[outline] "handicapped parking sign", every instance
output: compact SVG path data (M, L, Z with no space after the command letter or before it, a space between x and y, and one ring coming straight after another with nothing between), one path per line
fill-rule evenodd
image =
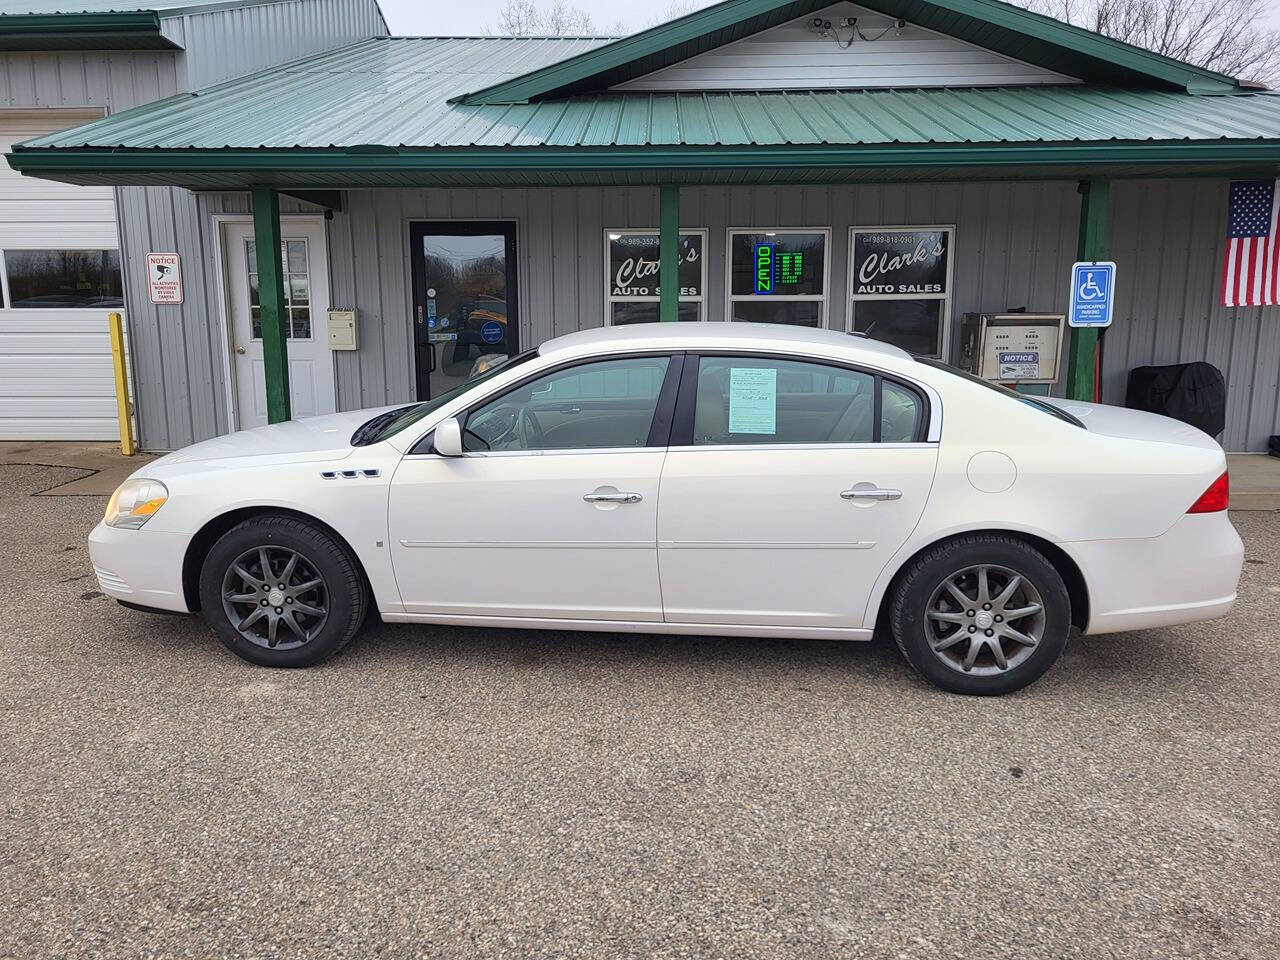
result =
M1068 318L1069 325L1073 327L1107 327L1111 325L1113 317L1115 262L1076 262L1072 268L1070 308Z

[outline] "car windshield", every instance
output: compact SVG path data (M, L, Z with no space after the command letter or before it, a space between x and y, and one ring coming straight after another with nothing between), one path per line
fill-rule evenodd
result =
M1069 413L1035 396L1019 393L1001 385L981 378L937 359L916 356L914 359L919 362L954 375L992 390L1032 408L1083 429L1087 429L1081 421Z
M536 356L537 350L530 350L501 361L485 368L462 383L427 401L394 409L375 416L360 426L353 434L350 441L353 446L365 446L381 441L407 428L481 383Z

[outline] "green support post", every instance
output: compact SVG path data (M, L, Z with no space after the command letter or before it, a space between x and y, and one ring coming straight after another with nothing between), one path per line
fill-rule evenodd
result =
M287 311L283 280L281 245L282 244L278 195L272 187L256 186L252 188L252 198L260 315L262 334L266 403L269 424L291 419L287 342Z
M1077 256L1078 262L1107 260L1109 224L1109 181L1101 178L1080 183L1079 189L1082 196ZM1095 379L1096 356L1099 334L1097 328L1070 328L1070 345L1068 358L1067 395L1071 400L1094 401L1096 388Z
M674 322L678 320L679 291L679 234L680 212L679 185L667 184L660 187L660 267L659 271L660 303L659 319L663 322Z

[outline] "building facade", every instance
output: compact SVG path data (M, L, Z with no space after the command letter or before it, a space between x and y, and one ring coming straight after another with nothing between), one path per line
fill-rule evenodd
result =
M144 258L160 239L186 230L196 201L187 191L104 186L86 187L24 178L5 166L0 176L0 439L112 439L119 435L106 313L127 309L128 324L143 323L150 308ZM139 6L83 0L21 0L0 10L0 149L7 151L16 143L258 71L271 66L387 33L375 0L162 0ZM130 251L144 251L140 262Z
M432 395L464 378L479 355L518 351L579 328L652 319L799 323L879 336L919 353L968 362L967 315L1066 312L1074 260L1113 260L1117 268L1115 322L1104 334L1067 337L1051 390L1122 402L1128 371L1137 366L1207 359L1228 381L1227 449L1259 451L1280 428L1280 308L1220 306L1229 182L1280 174L1280 97L1000 4L972 0L867 6L732 0L622 40L591 38L375 38L173 101L28 142L9 153L15 169L87 188L111 184L139 206L122 228L130 328L138 422L144 447L164 451L279 415L280 400L292 415L406 402ZM141 263L147 252L178 253L183 264L184 302L150 306ZM261 250L281 245L280 277L263 293ZM768 255L768 291L751 286L759 257ZM929 264L911 261L927 243Z

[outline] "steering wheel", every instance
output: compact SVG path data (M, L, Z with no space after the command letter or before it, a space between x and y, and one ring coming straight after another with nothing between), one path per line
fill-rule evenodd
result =
M522 407L519 414L519 421L527 449L541 449L544 445L544 433L535 413L526 408Z
M487 424L491 422L499 428L497 433L489 437L485 437L468 428L465 432L485 445L486 450L491 450L515 436L520 422L520 409L512 406L502 406L486 414L483 421Z

